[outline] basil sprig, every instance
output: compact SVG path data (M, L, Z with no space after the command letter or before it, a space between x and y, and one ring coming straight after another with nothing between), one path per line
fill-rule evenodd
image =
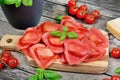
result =
M17 0L15 4L16 7L19 7L21 4L22 0Z
M118 67L115 69L115 73L120 74L120 67Z
M33 2L33 0L0 0L0 4L5 5L11 5L15 4L16 7L20 7L21 3L22 4L26 6L32 6Z
M74 39L78 38L78 36L75 32L71 31L73 32L68 32L67 35L69 38L73 38Z
M56 19L54 20L61 21L64 16L62 15L58 16L55 18Z
M22 3L26 6L32 6L33 0L22 0Z
M68 28L65 26L62 27L62 28L64 32L68 32Z
M62 41L67 37L67 33L65 32L64 31L60 37L60 41Z
M60 30L51 31L50 33L51 35L56 37L60 37L60 41L62 41L67 37L71 39L77 39L78 37L77 33L73 31L69 32L68 33L68 28L64 26L62 28L63 32L59 31Z
M60 31L56 30L57 31L52 31L50 34L53 36L57 37L61 36L62 33Z
M43 79L48 80L60 80L61 79L61 75L54 71L50 70L45 70L41 68L37 68L36 71L37 73L28 78L28 80L45 80Z
M46 80L60 80L61 79L61 75L54 71L48 70L46 70L44 74Z

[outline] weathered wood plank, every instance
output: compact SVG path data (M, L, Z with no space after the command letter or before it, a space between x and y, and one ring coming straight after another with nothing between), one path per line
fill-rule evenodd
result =
M117 74L115 73L115 69L118 67L120 67L119 61L120 59L116 59L111 57L109 61L110 62L109 65L109 69L107 73L113 75ZM109 39L110 47L109 52L110 52L112 48L117 47L119 48L120 46L120 40L116 39L113 35L109 35Z
M90 4L95 5L100 7L105 8L109 10L111 10L119 13L120 11L120 7L119 9L120 4L120 0L98 0L100 1L94 0L77 0L79 1ZM110 4L108 5L105 4Z
M0 36L5 35L5 34L15 34L15 35L22 35L23 32L24 32L24 30L18 30L13 28L11 25L9 25L8 23L0 21L0 23L1 24L0 27L2 28L0 29ZM27 61L24 55L21 54L19 54L18 53L14 55L17 55L21 62L20 62L20 66L19 67L20 69L23 69L28 71L31 71L32 72L34 71L34 69L28 65ZM41 17L41 22L43 22L47 20L47 21L52 21L55 22L53 19L50 19L45 17ZM99 23L99 25L98 24L96 24L96 27L97 27L97 25L100 26L102 30L103 28L105 28L105 25L104 25L105 24L104 21L103 21L103 23L102 23L101 24ZM113 42L117 42L113 40L113 38L110 38L111 39L111 44L110 45L113 45L116 46L116 44L113 43ZM109 70L113 70L113 67L111 67L113 64L110 63L109 67L110 66ZM107 18L102 16L103 17L102 20L106 20L106 21L109 20L110 18L106 19ZM108 74L114 74L114 72L113 71L109 71ZM86 24L86 26L92 27L93 25L88 25ZM114 66L114 67L117 67L117 65ZM114 63L119 64L117 62ZM95 26L95 23L94 26ZM103 25L101 26L101 25ZM101 19L100 19L101 20ZM111 35L112 36L112 35ZM20 56L21 56L21 57ZM20 57L20 58L19 57ZM24 58L23 58L24 57ZM111 73L112 72L112 73Z
M44 6L43 13L42 15L50 18L54 18L59 15L68 15L67 10L66 12L66 7L55 4L54 4L50 2L45 2ZM109 16L110 18L112 15L113 18L118 17L118 13L117 16L115 12L115 15L113 12L109 12L109 11L103 9L103 10L101 8L101 12L102 11L106 11L101 13L105 14L105 16ZM1 15L0 13L0 20L5 21L7 21L2 11L1 10L0 8ZM88 4L88 5L92 7L89 9L92 9L97 6L93 6ZM102 20L99 22L103 22L103 21L104 20L102 18L98 20ZM57 1L58 1L59 0L57 0ZM81 2L81 4L82 4L82 3ZM49 6L48 7L48 5L49 5ZM106 15L106 14L107 14L108 15ZM104 16L103 15L103 17L104 17ZM106 17L106 18L107 18L108 17ZM79 19L79 21L80 21L80 20Z
M50 2L51 1L53 1L57 3L60 3L58 2L62 0L50 0L48 3L47 1L44 1L43 15L42 13L42 15L50 18L54 18L59 15L68 15L67 10L68 9L64 6L59 5L55 4L54 4L51 2ZM86 4L89 8L89 10L97 9L101 11L101 15L110 17L115 18L120 16L120 14L117 13L106 9L104 8L98 7L100 6L95 6L90 4ZM0 14L1 12L0 16L0 20L6 21L6 19L2 11L1 10L3 9L0 8ZM80 5L85 3L79 2L77 3ZM61 1L67 4L67 1L65 0L63 1Z
M81 3L90 4L96 6L98 6L102 8L105 8L109 10L114 11L119 13L120 9L118 6L120 6L120 0L98 0L100 1L94 0L76 0L78 3L83 2ZM62 5L66 5L69 0L45 0L48 1ZM105 5L108 4L110 5Z
M76 80L74 79L78 80L80 79L84 80L88 80L86 79L90 80L94 80L94 79L98 80L102 80L103 77L105 77L105 75L101 76L103 75L86 74L76 73L59 72L63 77L62 80ZM35 68L32 67L28 65L26 57L22 54L17 52L13 52L13 55L19 59L20 63L18 69L27 71L31 73L35 73ZM0 27L9 27L7 28L11 27L9 30L8 30L10 34L21 34L16 32L19 30L13 29L15 28L11 29L12 28L11 26L7 26L7 23L3 22L0 23L2 25ZM6 31L5 30L4 34L2 34L3 30L1 28L0 31L2 35L1 36L5 34L5 33L9 33ZM14 75L12 75L8 74L12 71L7 70L9 71L6 71L6 74L10 75L10 77ZM47 18L43 19L41 20L47 20L45 19ZM22 71L21 74L23 74ZM24 80L23 78L22 80Z
M6 69L1 72L0 73L0 80L2 79L3 80L27 80L29 76L33 75L26 72L16 69L12 69L8 70L10 69ZM85 74L75 73L71 73L59 72L57 73L61 74L62 78L61 80L101 80L105 77L108 77L109 79L109 76L103 75L98 75L92 74L94 75Z
M6 69L1 72L1 74L5 75L9 77L11 77L15 80L19 80L17 79L22 80L26 80L31 74L30 73L33 73L33 75L36 71L34 70L36 69L28 65L27 60L24 55L23 55L20 53L16 52L12 52L15 57L17 57L20 63L18 67L18 69L9 69L11 70ZM103 74L103 75L88 74L77 73L63 72L58 71L58 74L59 72L62 76L62 79L60 80L101 80L105 77L110 77L108 76ZM28 71L26 72L25 72L24 71ZM24 70L22 71L20 70ZM27 72L30 72L28 73Z
M94 73L98 74L105 73L108 68L108 61L109 57L108 48L106 50L106 55L104 59L99 61L92 62L86 63L82 63L77 66L64 65L59 63L56 63L56 62L52 65L48 68L50 69L59 70L73 72L77 72L81 73L79 72L86 73ZM6 49L17 50L15 51L19 50L15 47L17 47L17 43L20 38L20 36L16 35L4 35L1 40L0 43L0 47L4 49L4 48ZM28 62L31 66L38 67L38 65L34 62L33 58L32 60L29 56L26 56L28 60ZM103 35L107 36L106 37L107 39L108 37L107 33L102 30ZM12 39L12 41L13 42L9 43L5 41L9 39Z
M77 73L72 73L68 72L70 73L66 72L56 71L62 75L62 79L60 80L101 80L105 77L109 77L109 76L102 74L104 75L87 74ZM35 73L35 68L32 67L28 65L27 60L23 54L22 56L22 54L17 52L13 52L14 56L18 58L20 62L19 67L17 68L24 70L25 70L31 73ZM10 77L12 76L14 75L10 75ZM23 74L22 72L21 75ZM19 76L18 79L20 78ZM9 70L8 72L10 72ZM22 80L24 80L23 78Z
M105 8L107 7L99 7L98 5L94 5L87 3L82 2L79 0L78 0L77 5L86 4L88 7L90 11L96 9L100 10L101 14L102 15L110 17L115 18L120 16L119 12L115 12L111 10L107 9ZM50 2L61 4L67 5L67 2L70 0L46 0L45 2L45 6L46 5L50 4L49 5L53 3ZM58 9L56 5L58 4L53 4L53 8L54 6L55 8L54 12L55 11L57 11L57 8L59 12L59 8ZM52 8L48 6L49 7L44 7L45 10L46 8L50 10L52 9ZM46 4L46 1L50 1L48 2ZM92 2L92 1L91 0L91 2ZM96 0L96 2L97 2L97 1ZM106 0L106 2L107 2L107 1ZM99 4L99 3L98 2L98 4ZM101 5L101 4L100 3L100 5ZM106 6L107 6L107 5L106 4ZM61 13L59 13L59 14L60 14Z
M44 8L42 16L40 23L41 22L43 22L47 20L48 21L52 21L56 22L52 19L49 19L51 18L55 18L57 15L68 14L65 12L66 8L66 7L60 5L56 5L59 3L59 4L64 3L65 6L67 2L67 0L48 0L46 1L45 0ZM115 18L119 16L120 14L117 13L100 7L97 7L100 5L92 5L92 3L85 2L87 3L87 4L90 8L90 10L95 9L100 9L101 12L103 10L101 18L97 20L97 22L93 25L84 24L86 25L84 26L90 27L94 26L97 27L97 26L101 29L105 29L105 23L109 20L113 18ZM90 74L92 75L85 74L73 73L59 72L62 74L63 78L62 80L102 80L102 77L104 77L104 74L103 76L101 75L94 75ZM25 31L21 30L18 30L11 27L12 26L7 23L2 21L7 21L1 10L0 8L0 13L1 13L3 14L0 14L0 36L4 35L5 34L14 34L18 35L16 34L23 35L21 34ZM27 60L24 55L20 54L16 52L12 53L21 60L20 61L19 69L30 71L30 72L35 73L35 68L30 67L27 63ZM115 68L119 66L120 66L119 64L119 60L118 60L111 58L110 59L109 69L107 73L112 75L115 74L114 71ZM119 47L120 42L117 40L111 35L110 36L110 50L114 45L114 47L118 46ZM78 2L81 4L83 4L83 0L82 2ZM53 2L56 3L57 3L57 4L53 4ZM7 75L9 72L9 71L7 72L6 70ZM84 23L84 22L79 20L79 21ZM51 2L46 2L48 1L49 1ZM43 17L43 16L47 16L45 17ZM50 18L46 18L48 17L49 17ZM106 17L107 16L109 17ZM110 17L112 18L109 18Z
M16 29L9 24L9 23L2 21L0 21L0 28L1 32L0 30L0 36L7 34L9 34L22 35L24 31L25 30L22 30ZM38 25L43 22L46 21L50 21L55 22L55 20L49 18L41 17L41 19Z
M5 70L0 71L0 80L2 79L3 80L27 80L29 76L33 75L31 74L26 72L18 69L3 69ZM1 78L1 76L2 76L2 77Z

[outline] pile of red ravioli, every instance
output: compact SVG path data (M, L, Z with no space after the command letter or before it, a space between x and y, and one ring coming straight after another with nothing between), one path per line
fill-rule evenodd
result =
M89 28L89 29L84 27L81 23L76 22L72 17L68 16L64 16L60 24L58 24L51 22L45 22L38 26L31 28L26 29L26 30L23 35L19 40L18 45L17 43L17 48L23 52L26 56L32 58L38 65L40 67L45 69L49 67L56 59L63 63L63 64L74 65L80 64L82 62L89 62L98 60L103 59L106 54L106 48L107 48L109 44L108 40L98 29L94 28ZM60 30L61 30L62 26L66 26L68 29L68 31L73 31L77 33L78 34L78 38L76 39L72 39L66 38L65 40L61 41L60 41L59 37L55 37L50 34L51 31Z

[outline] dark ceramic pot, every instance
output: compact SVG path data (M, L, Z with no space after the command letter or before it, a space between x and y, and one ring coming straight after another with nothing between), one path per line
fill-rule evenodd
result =
M33 0L33 5L30 7L29 7L22 5L18 8L17 8L13 5L2 5L2 9L7 19L12 26L18 29L25 29L29 27L32 27L37 25L40 19L42 13L43 5L44 1L42 0Z

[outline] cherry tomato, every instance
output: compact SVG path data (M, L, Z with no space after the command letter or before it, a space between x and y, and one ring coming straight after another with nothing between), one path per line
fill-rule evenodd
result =
M120 49L118 48L112 48L111 52L111 56L115 58L119 58L120 56Z
M8 66L11 68L14 68L18 66L18 60L15 58L10 58L8 62Z
M5 62L6 63L8 63L9 59L9 58L5 56L1 56L1 60Z
M78 8L81 10L87 11L88 9L88 7L87 6L83 4L84 5L82 5Z
M95 22L95 17L89 14L89 15L86 16L85 21L86 23L91 24Z
M2 58L3 56L9 58L12 56L12 55L10 50L4 50L2 53Z
M86 16L86 11L82 10L78 10L76 13L76 17L80 19L84 19Z
M110 80L120 80L120 76L112 76Z
M76 6L76 1L75 0L71 0L68 2L68 6L71 7Z
M79 8L74 7L70 7L69 9L69 13L72 15L75 15L78 9Z
M96 10L94 10L90 13L95 16L95 20L96 19L100 17L100 11Z
M0 70L4 69L3 68L3 65L1 61L0 63Z

